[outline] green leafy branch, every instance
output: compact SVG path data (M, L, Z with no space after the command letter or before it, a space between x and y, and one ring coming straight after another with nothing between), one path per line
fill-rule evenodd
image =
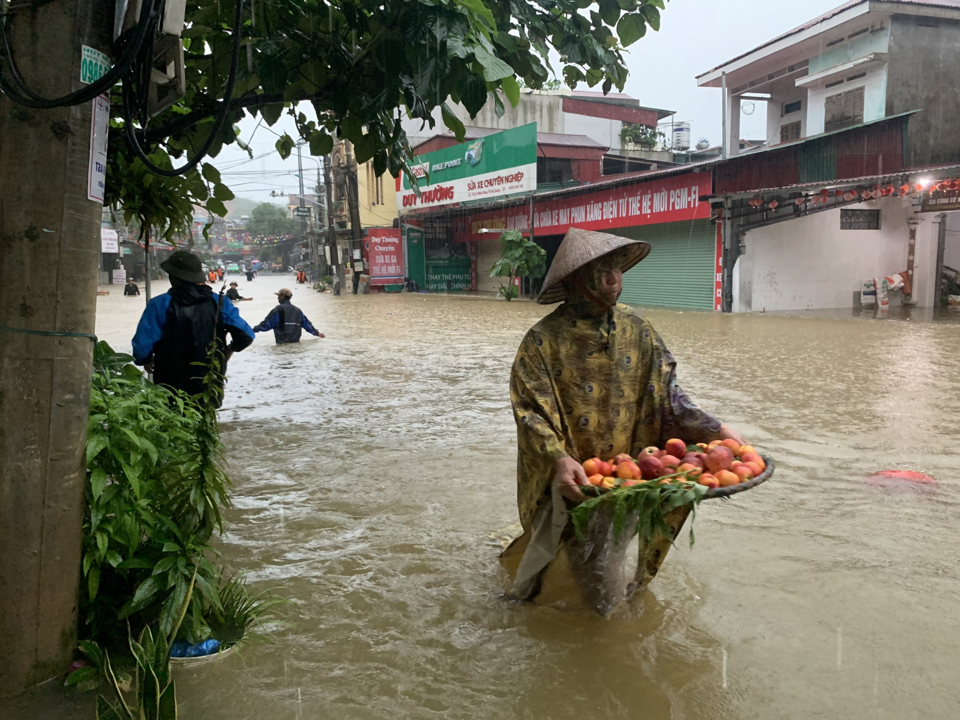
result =
M637 515L637 523L633 536L639 536L642 545L654 542L658 537L669 538L672 542L671 531L665 519L668 514L679 507L690 505L692 510L690 540L691 547L695 541L692 526L696 513L696 508L706 495L708 488L687 480L686 474L678 473L661 479L630 486L619 486L597 497L586 500L571 511L571 518L578 539L583 540L590 523L596 512L602 509L611 513L615 538L621 539L633 514ZM661 484L662 479L670 481Z
M541 278L546 272L546 251L534 242L526 238L518 231L507 231L501 235L500 240L502 247L501 259L492 266L490 273L490 277L508 278L508 284L500 287L499 294L509 301L519 296L519 291L513 281L518 277Z

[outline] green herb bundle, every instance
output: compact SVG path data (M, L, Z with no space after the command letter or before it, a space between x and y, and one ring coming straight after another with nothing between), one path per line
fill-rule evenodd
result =
M641 545L652 543L659 537L673 540L671 531L665 518L673 510L687 505L691 506L691 520L690 543L695 544L692 526L697 506L704 498L709 488L687 480L683 473L667 477L671 481L665 484L655 481L629 486L619 486L595 498L588 499L571 511L571 517L578 539L582 541L594 514L601 510L608 510L612 518L613 530L617 540L621 539L632 514L636 513L638 519L634 534L640 538Z

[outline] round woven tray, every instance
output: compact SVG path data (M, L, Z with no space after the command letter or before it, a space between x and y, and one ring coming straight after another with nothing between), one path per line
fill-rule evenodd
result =
M765 482L774 474L775 466L775 462L768 455L761 455L767 467L761 475L747 482L728 487L711 489L706 492L704 499L725 498L752 489ZM584 487L580 489L584 494L590 497L597 497L602 495L609 491L599 488L593 487Z
M754 488L768 480L774 474L775 466L773 459L766 455L760 455L766 464L766 468L762 474L750 481L733 486L722 488L717 488L708 490L704 499L723 498L731 496Z

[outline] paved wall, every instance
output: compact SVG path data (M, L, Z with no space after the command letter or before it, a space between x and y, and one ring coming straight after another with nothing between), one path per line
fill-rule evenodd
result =
M907 163L914 166L955 162L960 158L960 125L957 121L957 109L960 105L960 23L943 19L924 18L896 15L892 18L888 70L887 115L923 109L910 120L906 159ZM936 27L921 24L935 22Z
M851 207L865 209L882 209L881 231L840 230L840 210L829 211L751 231L745 237L746 253L740 257L734 272L734 312L851 308L865 278L890 275L905 270L907 265L908 217L913 214L910 205L897 197ZM936 215L920 215L915 266L917 281L914 297L919 305L924 307L933 305L933 278L936 266L937 226L932 222ZM900 292L891 296L891 305L900 304Z

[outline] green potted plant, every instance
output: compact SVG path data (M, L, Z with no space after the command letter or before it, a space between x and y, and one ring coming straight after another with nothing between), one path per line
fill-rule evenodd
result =
M508 301L519 298L519 289L514 281L518 278L527 277L538 280L546 274L546 251L535 243L524 237L519 231L507 231L501 235L500 240L502 247L501 259L496 262L491 269L490 277L508 278L508 284L499 286L499 295Z

